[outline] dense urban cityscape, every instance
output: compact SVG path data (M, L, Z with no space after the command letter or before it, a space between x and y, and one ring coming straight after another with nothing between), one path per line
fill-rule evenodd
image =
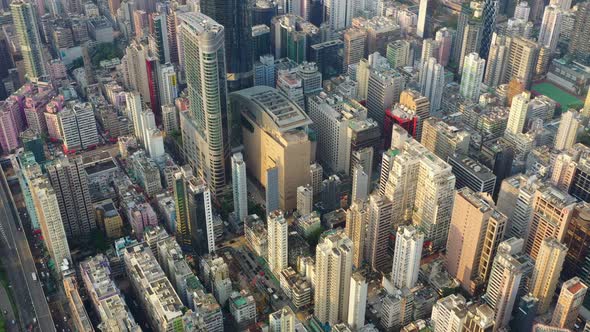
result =
M254 331L277 332L566 332L590 332L590 39L590 1L549 0L0 0L0 332L125 332Z

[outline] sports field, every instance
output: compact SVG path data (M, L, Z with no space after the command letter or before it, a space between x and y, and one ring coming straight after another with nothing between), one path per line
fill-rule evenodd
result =
M565 91L553 84L549 82L543 82L536 84L532 85L531 89L532 93L545 95L554 100L561 106L562 111L565 111L569 105L573 104L582 103L583 101L579 98Z

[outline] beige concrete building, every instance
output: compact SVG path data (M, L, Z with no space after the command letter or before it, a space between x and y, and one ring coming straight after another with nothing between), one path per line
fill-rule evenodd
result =
M536 65L540 47L537 43L531 40L520 37L512 38L505 71L503 82L508 82L514 79L518 79L522 81L525 87L529 85Z
M362 201L354 201L346 213L346 224L345 231L347 236L352 240L353 246L353 260L352 264L357 268L361 266L365 258L365 249L366 231L369 213L367 204Z
M309 182L312 145L308 137L307 128L312 122L306 114L298 106L277 90L266 86L258 86L251 88L235 92L230 95L230 99L232 107L232 116L242 116L241 133L244 150L243 151L247 169L262 186L267 187L266 170L273 167L278 167L279 179L279 207L286 211L297 208L297 187L305 185Z
M485 283L489 276L495 254L498 246L503 237L507 218L496 209L491 197L481 193L477 193L465 187L456 192L447 245L446 260L448 272L460 281L462 287L472 295L476 294Z
M470 141L470 134L466 131L450 125L440 119L430 118L423 122L421 139L421 143L429 150L445 161L454 154L467 154Z
M536 260L540 250L542 242L547 238L552 237L561 242L564 238L576 203L576 199L552 186L547 186L536 191L533 203L533 209L525 249L532 259Z
M567 251L567 247L554 238L550 237L542 241L531 277L529 290L532 295L539 299L539 304L537 310L538 314L543 314L548 311L556 289L557 284L565 259Z
M552 318L551 325L561 328L573 329L581 306L582 306L588 287L577 277L575 277L563 283L554 313Z

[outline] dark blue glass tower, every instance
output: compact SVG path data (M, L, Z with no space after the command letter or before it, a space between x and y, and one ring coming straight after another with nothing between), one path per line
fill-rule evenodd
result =
M487 60L488 56L493 33L494 33L496 26L496 19L498 12L499 8L499 4L498 0L485 0L483 11L483 22L480 51L479 53L480 57Z

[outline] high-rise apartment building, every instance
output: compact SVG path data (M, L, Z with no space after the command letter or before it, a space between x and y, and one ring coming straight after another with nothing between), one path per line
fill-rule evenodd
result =
M197 13L182 13L179 31L185 62L186 79L190 105L189 112L183 112L181 118L181 124L184 152L190 165L196 170L200 177L204 178L214 195L218 194L226 187L226 163L229 156L230 136L229 130L230 126L228 115L225 48L224 44L225 30L223 26L207 16ZM202 77L189 73L216 73ZM204 58L210 59L207 61L198 61ZM236 53L243 54L235 49ZM219 3L225 4L226 0Z
M588 287L577 276L564 282L561 287L561 291L558 299L557 304L552 316L551 325L558 328L573 329L576 322L579 311L583 303Z
M512 104L510 109L506 132L515 135L522 133L525 125L525 122L530 100L530 92L526 91L513 97L512 100Z
M360 200L364 201L368 199L370 188L370 180L369 175L365 172L363 167L359 163L353 168L352 191L351 197L352 201Z
M48 177L55 192L59 205L59 209L66 234L70 242L86 241L90 240L91 233L96 227L95 214L90 194L87 176L81 157L74 157L72 158L63 157L54 160L46 166Z
M503 238L507 218L496 209L491 197L473 191L467 187L458 190L455 196L454 205L447 243L446 263L448 272L460 281L462 288L471 294L477 293L489 278L493 260L500 242Z
M466 130L463 130L449 124L437 118L428 118L423 123L421 139L421 144L440 158L445 161L450 157L456 154L459 155L465 155L468 153L471 136Z
M367 299L368 285L365 277L358 271L352 274L350 284L350 296L347 322L351 329L361 329L365 324L365 315L367 304Z
M179 96L178 78L174 66L169 63L164 65L160 65L159 72L159 82L160 104L163 105L174 104L175 100Z
M312 122L306 113L301 110L297 105L275 89L265 86L258 86L238 91L231 94L231 104L235 109L234 114L241 114L243 122L247 122L248 126L242 126L235 135L242 138L244 148L243 152L247 168L256 180L269 190L267 174L267 169L276 167L278 172L277 176L278 192L275 198L279 203L279 208L286 210L296 209L297 200L297 187L305 185L309 182L311 158L311 142L308 136L307 128Z
M543 187L542 183L535 178L520 174L506 179L502 183L498 196L497 203L497 209L508 217L508 224L506 227L506 237L522 237L528 233L531 216L533 212L533 200L538 189Z
M463 97L476 102L479 98L480 92L480 86L482 82L485 68L485 59L479 57L478 53L470 53L465 57L462 72L460 88L460 92Z
M574 29L569 46L568 51L579 59L585 59L590 52L590 41L587 36L590 35L590 3L588 0L577 5L578 8L575 15Z
M297 320L296 316L292 310L289 306L285 306L281 310L274 312L269 315L269 322L270 332L295 332L295 327Z
M399 97L405 86L405 81L402 75L396 70L371 70L368 80L367 89L367 99L366 101L368 116L377 122L382 129L385 116L385 110L390 107L395 103L399 101Z
M590 252L590 204L586 203L579 203L574 208L571 220L568 226L563 242L568 248L561 279L567 279L582 275L582 271L586 258Z
M509 82L514 79L517 79L521 81L525 87L529 87L533 74L539 55L539 46L536 42L520 37L513 37L510 46L504 77L502 82Z
M383 271L387 269L391 263L391 259L387 251L388 241L392 220L392 202L387 198L377 194L372 194L369 199L368 210L368 221L366 239L366 260L374 271Z
M545 7L543 18L540 29L539 34L538 41L540 45L554 52L557 46L560 35L562 20L563 13L561 9L558 5L553 4Z
M571 219L573 210L576 203L576 199L569 195L552 186L547 186L538 190L535 194L532 207L532 214L526 240L526 251L532 258L536 260L543 242L546 239L552 237L559 241L563 241L566 231Z
M234 208L234 212L237 218L241 221L247 217L248 213L247 179L246 170L246 166L242 154L238 152L231 156L232 178L233 198Z
M300 215L303 216L310 214L313 210L313 188L309 184L305 186L299 186L297 189L297 210Z
M572 109L571 109L563 113L562 112L560 124L555 138L555 143L554 148L557 150L567 150L571 148L576 142L578 131L582 125L579 111Z
M485 291L484 300L494 311L496 319L496 325L498 328L507 327L512 315L515 302L518 297L519 291L524 283L532 264L529 259L521 254L524 242L522 239L512 237L499 244L491 269L487 286Z
M456 155L448 157L448 162L452 169L453 173L456 177L456 188L460 189L464 187L468 187L476 192L482 192L493 196L496 181L496 177L490 169L478 161L470 157L463 155Z
M343 34L344 46L344 50L343 69L346 71L349 65L355 64L359 62L365 55L365 47L367 36L366 30L358 28L350 28Z
M425 0L422 0L419 2L418 19L416 31L417 36L423 38L428 38L428 31L432 31L428 24L432 18L429 17L432 11L431 7L433 7L431 3L429 7L429 1Z
M404 134L399 135L398 142L392 142L392 148L384 154L381 179L379 192L391 201L393 214L392 218L393 226L397 227L410 221L425 234L425 241L430 241L434 250L445 248L450 221L454 195L455 177L452 173L450 166L415 140L411 138L401 129ZM394 129L400 127L394 125Z
M365 259L365 247L368 219L369 215L368 204L362 201L353 201L346 213L346 223L345 232L346 236L352 240L352 252L353 256L352 261L352 265L356 268L360 267L363 263Z
M268 214L267 220L268 228L267 232L268 236L268 262L270 270L278 277L283 269L287 267L288 245L288 224L281 210L276 210Z
M18 0L11 3L10 6L12 18L20 46L20 50L23 57L26 76L31 80L36 80L46 75L45 62L43 55L43 44L42 44L37 23L38 22L33 3Z
M394 286L400 289L406 287L410 289L414 287L418 279L422 250L424 239L424 235L412 225L401 226L397 229L391 278Z
M323 234L316 249L315 272L315 300L314 314L321 323L329 323L332 325L342 321L347 321L348 315L350 296L350 287L352 271L352 241L341 231L334 230Z
M567 251L567 247L563 244L553 237L547 237L541 242L538 254L535 258L535 265L531 276L529 290L532 295L539 299L539 305L537 311L538 314L543 314L547 312L549 308L553 298L564 262Z
M503 83L510 46L511 38L506 36L494 33L492 39L488 56L485 74L483 83L491 87L495 87Z
M433 327L433 332L461 331L463 329L463 325L465 321L467 309L466 306L466 300L461 294L452 294L438 300L434 305L432 309L431 320Z
M411 53L411 45L409 41L405 40L397 40L387 44L386 57L391 68L396 68L411 65L413 61L413 57Z
M64 260L70 263L72 262L70 251L67 239L57 194L46 177L39 177L32 180L30 188L34 205L44 241L50 256L55 263L60 266Z
M423 128L423 123L431 116L430 111L430 103L429 99L416 90L410 89L405 89L400 95L400 99L399 104L407 108L413 112L418 118L416 125L415 131L415 135L412 135L409 131L407 132L417 140L421 141L422 134Z
M334 32L346 29L348 27L351 25L353 16L356 13L353 13L353 0L327 0L324 4L324 18L323 20L330 32Z
M420 72L420 93L429 99L430 103L430 112L433 113L439 110L440 108L444 86L444 68L442 65L438 64L436 58L431 57L426 62L422 64L422 68Z
M211 193L203 180L200 180L192 174L192 169L187 166L183 166L181 171L174 174L174 193L176 213L176 238L178 242L184 250L189 249L194 250L202 255L215 251L215 238L213 226L213 218L211 198Z
M465 56L473 52L479 52L483 33L483 2L475 1L465 2L462 8L457 28L457 40L455 46L455 61L459 64L459 68L462 68Z
M99 144L99 140L93 106L89 103L74 103L63 109L58 114L58 123L62 138L65 151L73 152L80 149L86 149L94 147Z

